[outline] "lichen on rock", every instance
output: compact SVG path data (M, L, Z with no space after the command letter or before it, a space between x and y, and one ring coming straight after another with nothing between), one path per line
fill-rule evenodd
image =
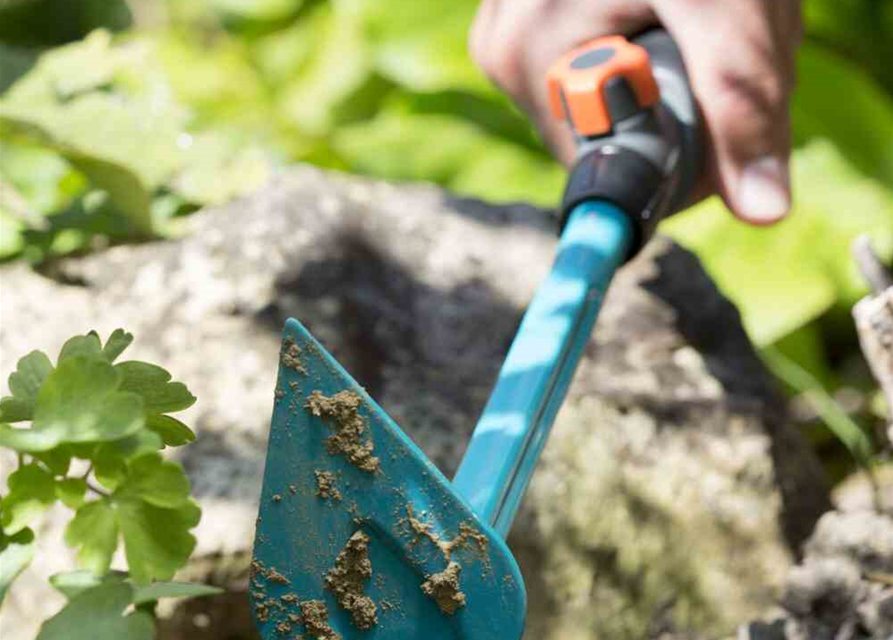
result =
M341 454L352 464L361 470L370 473L376 473L380 466L379 458L372 455L374 448L372 441L364 434L367 428L365 419L358 413L363 400L354 392L347 389L329 397L314 389L304 406L314 416L323 418L336 432L326 439L326 447L331 455Z

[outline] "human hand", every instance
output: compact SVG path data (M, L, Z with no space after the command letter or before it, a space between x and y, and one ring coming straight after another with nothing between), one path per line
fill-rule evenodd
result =
M795 52L802 36L799 0L483 0L470 33L470 51L484 71L528 113L557 157L568 166L576 154L572 137L566 126L550 117L545 78L550 65L566 51L595 37L612 34L633 34L658 22L672 34L685 59L693 90L704 117L708 141L706 172L697 190L698 199L717 192L738 217L753 224L770 224L784 218L790 207L789 163L790 141L789 97L795 83Z

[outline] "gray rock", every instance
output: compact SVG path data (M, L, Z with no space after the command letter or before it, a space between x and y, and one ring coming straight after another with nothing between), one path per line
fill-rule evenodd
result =
M893 635L893 517L867 511L829 512L820 519L813 534L805 546L806 554L802 562L790 570L781 602L786 612L777 620L783 624L785 633L777 640L889 640Z
M528 206L495 206L457 198L430 186L393 186L296 167L251 198L191 217L184 239L111 249L89 257L65 261L43 276L17 265L2 268L0 375L7 376L18 357L34 347L55 352L67 336L94 328L104 335L121 325L137 335L129 356L161 363L188 384L200 400L183 418L200 434L196 443L173 453L185 464L204 510L195 560L183 575L244 590L277 364L279 329L288 315L304 321L448 476L453 473L529 298L549 266L555 243L553 219ZM523 567L530 594L529 637L545 640L691 639L733 631L737 623L763 611L778 596L790 561L829 504L826 479L799 434L787 424L784 405L743 332L736 309L722 297L690 252L659 239L618 275L509 541ZM3 611L3 629L24 639L61 603L44 583L46 576L71 562L58 540L63 523L55 513L42 527L49 538L40 559L16 585ZM163 626L163 638L249 638L245 599L239 594L183 604Z

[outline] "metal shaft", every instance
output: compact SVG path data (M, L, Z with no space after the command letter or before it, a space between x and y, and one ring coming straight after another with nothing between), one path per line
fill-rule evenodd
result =
M491 524L503 537L507 535L588 339L610 281L618 267L623 264L631 246L633 229L628 217L614 205L599 200L579 204L570 216L561 238L553 267L531 302L501 370L494 389L474 432L453 483L455 490L468 501L480 517Z

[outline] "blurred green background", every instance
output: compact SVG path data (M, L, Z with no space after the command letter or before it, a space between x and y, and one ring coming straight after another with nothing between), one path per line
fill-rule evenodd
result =
M394 0L0 0L0 260L26 260L39 269L60 256L179 233L183 218L202 206L225 202L258 188L277 167L298 161L393 180L428 180L465 194L496 201L526 200L548 207L557 203L565 172L548 156L528 123L471 63L464 43L478 1ZM793 101L795 210L790 219L768 230L746 228L711 200L664 224L663 230L697 252L724 292L739 305L748 331L794 399L795 414L838 479L853 469L856 462L880 464L890 455L881 447L884 407L861 357L848 309L866 291L848 250L856 233L868 232L882 257L893 257L893 4L888 0L805 0L807 35L799 56L799 86Z

